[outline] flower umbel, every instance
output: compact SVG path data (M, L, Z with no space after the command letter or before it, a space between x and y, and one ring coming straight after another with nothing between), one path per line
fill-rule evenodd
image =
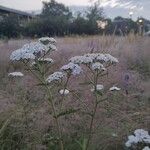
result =
M64 76L65 78L65 74L62 72L55 72L49 76L46 80L49 84L50 83L53 81L60 81Z
M81 67L77 64L75 64L71 62L69 63L68 64L61 67L61 70L67 72L67 73L71 73L73 75L77 75L81 73L82 71Z

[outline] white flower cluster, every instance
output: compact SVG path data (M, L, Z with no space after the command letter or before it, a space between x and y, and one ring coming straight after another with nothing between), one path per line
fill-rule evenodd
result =
M31 59L32 60L33 59L34 60L35 59L35 55L28 52L23 49L17 49L19 50L15 50L14 53L13 51L10 57L10 60L15 61L23 60L26 59L26 60Z
M23 73L19 72L11 72L13 73L9 73L8 76L15 77L23 77L24 76Z
M55 47L56 40L52 38L50 38L46 37L48 38L43 38L39 39L39 42L32 42L28 44L26 44L20 49L13 51L10 57L10 60L14 61L25 60L33 60L37 57L41 56L41 55L46 53L50 51L54 51L57 50L56 45ZM46 45L41 42L42 41L48 41L50 42Z
M57 49L55 43L56 45L56 40L53 38L47 37L43 37L39 39L39 42L43 44L51 51L56 51Z
M58 42L53 38L47 37L43 37L39 39L39 42L43 43L44 45L51 44L56 44Z
M88 53L90 54L86 54L82 56L76 56L71 58L70 60L72 63L83 64L88 64L96 62L107 63L109 63L114 64L119 62L117 58L114 57L109 54L95 53Z
M100 84L97 84L96 87L96 91L100 91L104 89L104 86ZM95 90L94 86L91 90L91 92L94 92Z
M132 145L137 145L135 144L141 143L150 144L150 136L148 132L149 131L146 131L142 129L138 129L134 131L134 135L132 135L128 136L128 140L125 144L126 147L132 147Z
M65 95L69 94L69 90L65 89L64 91L63 89L58 92L62 95Z
M65 75L63 72L54 72L53 74L49 75L49 77L45 80L49 83L51 83L53 81L58 81L62 79Z
M95 62L97 63L93 63L91 67L93 69L91 70L96 70L105 71L107 69L103 66L104 65L99 62Z
M72 57L70 60L70 62L77 64L89 64L93 62L92 58L84 56L74 56L76 57Z
M81 67L77 64L75 64L71 62L69 63L68 64L61 67L61 70L66 72L70 71L68 72L71 73L73 75L77 75L81 73L82 71Z
M122 89L115 86L112 87L108 90L113 91L120 91Z

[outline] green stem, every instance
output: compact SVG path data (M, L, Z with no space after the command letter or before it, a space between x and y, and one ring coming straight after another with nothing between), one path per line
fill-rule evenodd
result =
M26 66L35 77L43 84L44 84L46 89L47 89L49 99L48 97L48 99L51 105L53 113L53 118L55 122L59 138L60 150L64 150L63 142L62 138L62 134L60 124L58 118L55 116L57 115L56 110L54 103L52 99L52 96L51 91L46 82L44 78L45 77L41 78L33 72L31 68L25 63Z
M97 87L98 77L98 71L94 77L94 87L95 97L95 101L93 111L91 120L89 130L89 137L88 137L86 146L85 150L88 150L90 142L92 138L93 134L92 131L93 133L93 125L96 113L98 105L98 99L96 91L97 91Z
M62 99L60 103L60 112L61 112L64 99L65 99L65 88L66 90L70 77L70 75L68 75L66 82L65 82L63 90L64 90L63 92Z

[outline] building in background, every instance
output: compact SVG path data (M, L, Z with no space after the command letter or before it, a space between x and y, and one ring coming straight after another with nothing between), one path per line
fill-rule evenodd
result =
M21 21L19 22L25 21L29 21L35 17L34 15L29 13L18 10L13 9L5 7L0 5L0 20L1 20L5 17L12 15L17 16L17 18Z

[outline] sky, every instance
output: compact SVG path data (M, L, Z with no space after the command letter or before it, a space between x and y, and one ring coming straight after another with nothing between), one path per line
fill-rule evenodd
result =
M0 5L6 6L12 8L22 10L38 10L42 8L42 0L0 0ZM64 4L69 6L70 5L87 5L89 1L90 0L56 0L59 2L64 3Z
M40 10L42 7L42 1L50 1L48 0L0 0L0 5L1 5L12 8L20 10L25 10L23 11L30 10ZM116 7L117 5L121 6L126 7L130 6L130 2L127 2L130 0L100 0L103 7L109 6L112 7ZM80 6L85 6L91 4L88 2L93 1L97 1L95 0L56 0L56 1L64 4L68 6L73 5L78 5L76 6L82 5ZM133 0L131 1L135 1L137 2L142 0Z
M106 14L107 14L111 17L114 17L111 15L118 15L120 11L121 12L122 12L124 8L124 17L128 17L130 15L128 14L131 8L131 11L134 11L134 17L141 16L142 13L142 16L147 18L150 19L150 11L149 13L150 0L100 0L102 3L103 8L104 6L104 12L105 10L107 11ZM41 10L42 8L42 0L0 0L0 5L15 9L16 9L24 11L34 11ZM67 6L75 5L80 6L85 6L90 4L89 1L97 1L95 0L56 0L56 1L64 4ZM115 9L117 7L119 7L119 9ZM110 7L114 9L109 9ZM43 0L46 1L50 1L48 0ZM109 11L110 10L112 11ZM116 11L118 12L115 12Z

